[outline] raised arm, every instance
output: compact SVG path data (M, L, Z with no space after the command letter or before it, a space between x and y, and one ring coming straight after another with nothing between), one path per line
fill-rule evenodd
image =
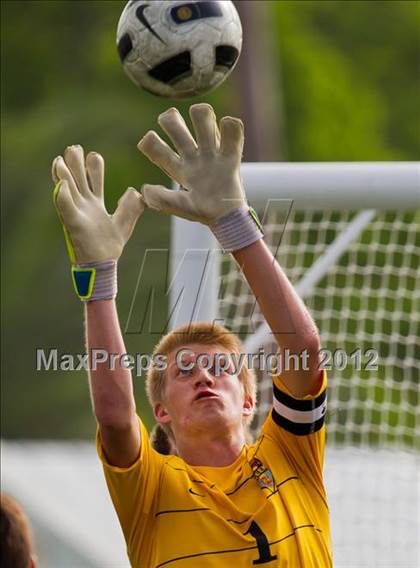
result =
M122 367L116 359L112 369L108 361L98 363L89 371L90 387L93 410L99 425L102 445L109 463L121 467L126 467L132 464L139 454L141 440L138 426L133 388L131 371ZM92 354L93 350L98 350L99 356L101 360L101 349L109 354L115 354L124 355L126 351L119 323L115 300L104 300L93 302L87 302L85 308L86 332L86 344L87 352Z
M213 109L207 104L198 104L189 108L195 135L194 139L179 112L173 107L159 117L159 123L175 145L176 153L153 131L147 133L139 144L139 149L152 161L175 180L182 187L178 192L159 186L143 185L142 192L148 207L208 225L225 250L233 253L243 272L279 345L280 353L286 349L299 356L305 351L307 367L282 373L282 379L293 395L297 397L309 395L318 385L320 378L318 367L319 338L315 325L303 303L297 295L286 276L261 239L263 235L254 211L248 206L240 175L240 166L244 140L243 125L239 118L223 117L218 126Z
M130 465L138 456L140 448L140 435L136 417L131 374L129 370L123 368L117 363L113 370L108 357L104 362L95 364L95 349L97 360L104 353L125 354L125 348L119 324L115 301L117 290L117 262L133 230L138 218L144 210L144 204L140 194L131 188L123 195L114 214L110 216L105 208L103 195L104 163L100 154L90 153L85 160L82 146L72 146L65 149L64 157L58 156L53 162L53 179L57 184L54 191L54 202L63 225L66 243L72 266L72 278L77 295L85 302L87 352L90 356L90 385L93 409L99 425L102 445L109 462L114 465L122 467Z
M281 373L282 380L294 396L301 397L310 394L320 386L321 374L319 370L319 356L320 344L319 335L315 324L306 307L294 289L283 270L275 259L263 240L259 240L254 243L232 253L239 265L258 302L262 312L279 345L279 353L283 358L283 367L287 356L296 354L298 358L298 368L294 369L293 362L290 369Z

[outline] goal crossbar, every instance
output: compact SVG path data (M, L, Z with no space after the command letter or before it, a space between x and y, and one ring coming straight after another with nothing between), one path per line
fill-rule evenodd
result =
M260 162L258 163L243 163L241 171L248 198L251 202L265 202L272 198L292 199L294 210L357 210L361 209L398 210L420 208L420 162L334 162L312 163L288 163Z

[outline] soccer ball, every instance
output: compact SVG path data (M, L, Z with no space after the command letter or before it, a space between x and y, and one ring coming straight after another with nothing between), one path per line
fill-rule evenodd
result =
M187 2L172 0L131 0L126 5L118 22L117 37L117 49L125 71L134 82L145 90L161 97L176 98L187 98L206 93L220 85L233 69L238 59L242 44L242 28L238 13L230 0L198 0Z

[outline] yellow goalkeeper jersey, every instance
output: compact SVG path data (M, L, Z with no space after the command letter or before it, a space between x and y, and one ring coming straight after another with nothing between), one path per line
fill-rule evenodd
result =
M109 491L125 537L129 558L133 568L247 568L260 565L270 568L323 568L332 567L328 509L322 475L325 436L326 376L317 395L294 399L278 378L274 379L273 407L264 424L260 436L254 444L245 446L235 462L226 467L190 466L178 456L162 456L152 448L144 425L139 421L142 440L140 456L131 467L124 469L108 464L101 447L99 433L97 437L97 450L102 462Z

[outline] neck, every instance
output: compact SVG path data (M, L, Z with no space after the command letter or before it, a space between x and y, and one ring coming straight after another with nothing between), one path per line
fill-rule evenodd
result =
M176 434L176 445L178 455L188 464L194 466L225 467L233 463L240 454L245 443L245 439L243 429L241 428L236 431L227 433L222 435L206 432L192 432Z

